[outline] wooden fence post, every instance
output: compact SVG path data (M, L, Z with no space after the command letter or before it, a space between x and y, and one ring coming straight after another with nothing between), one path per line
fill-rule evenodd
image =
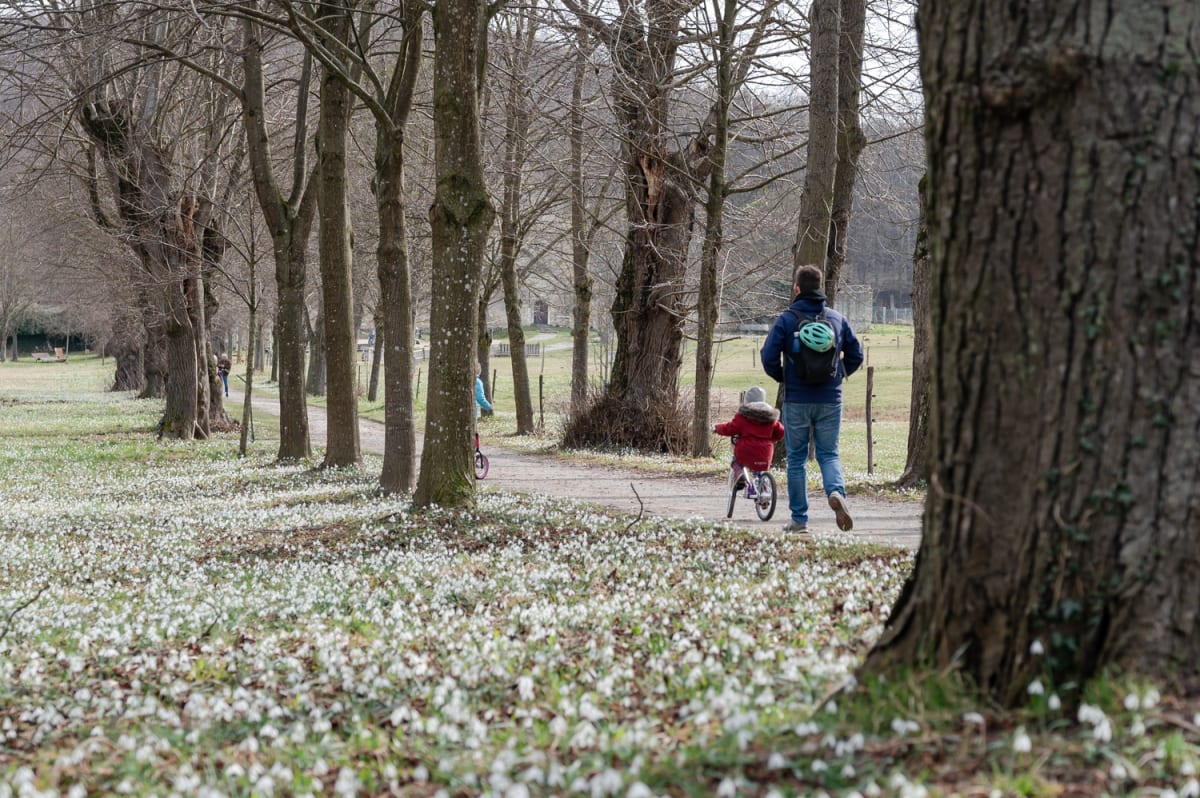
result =
M867 471L868 475L873 474L873 468L874 464L873 455L873 425L872 410L874 366L869 366L867 369L865 413L866 417Z

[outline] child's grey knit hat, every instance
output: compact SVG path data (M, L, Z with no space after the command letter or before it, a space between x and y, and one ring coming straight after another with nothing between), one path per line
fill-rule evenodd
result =
M744 400L745 404L751 404L757 402L765 402L765 393L762 387L756 386L751 386L745 393Z

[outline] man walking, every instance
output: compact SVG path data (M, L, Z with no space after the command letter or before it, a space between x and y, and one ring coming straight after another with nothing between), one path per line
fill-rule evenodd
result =
M766 374L783 385L783 420L786 436L788 495L791 519L783 531L794 533L807 533L808 509L805 463L808 453L811 428L817 462L821 470L825 493L840 530L849 531L854 524L846 501L843 471L839 455L839 440L842 411L842 381L860 367L864 358L862 348L847 319L838 312L826 307L822 269L811 264L797 267L793 282L793 303L777 318L761 351L761 360Z

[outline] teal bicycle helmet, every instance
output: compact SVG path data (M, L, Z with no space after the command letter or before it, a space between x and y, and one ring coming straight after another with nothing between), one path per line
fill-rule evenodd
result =
M833 348L835 341L834 333L828 324L811 321L801 325L797 334L801 342L805 346L812 350L819 352L826 352Z

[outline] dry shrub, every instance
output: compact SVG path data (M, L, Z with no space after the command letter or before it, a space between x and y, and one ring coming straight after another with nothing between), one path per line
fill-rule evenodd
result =
M569 414L565 422L562 445L566 448L601 449L632 449L653 453L682 454L690 450L691 420L678 406L664 402L642 408L624 402L604 392L592 395L582 412Z

